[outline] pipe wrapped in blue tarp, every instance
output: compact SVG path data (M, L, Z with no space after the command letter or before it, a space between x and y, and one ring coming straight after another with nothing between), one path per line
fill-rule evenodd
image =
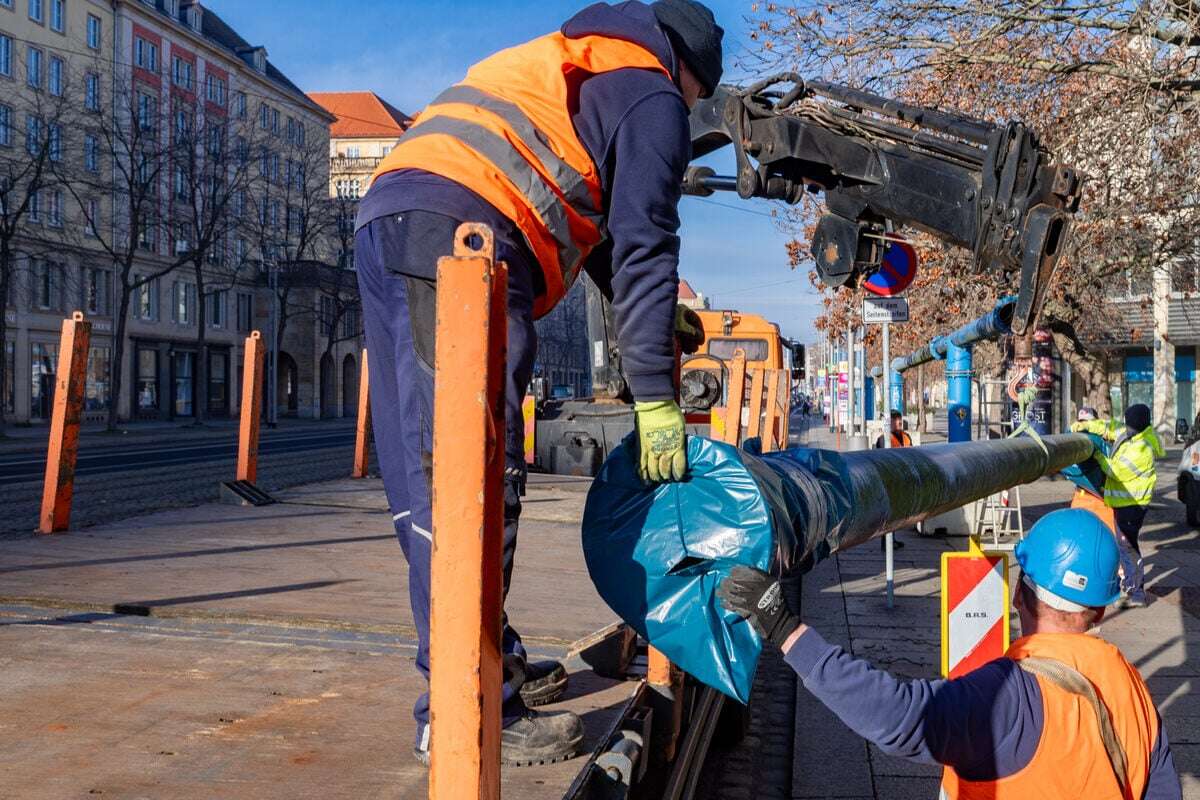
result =
M583 522L583 548L589 572L602 598L624 620L674 662L701 681L741 701L747 702L761 645L751 626L723 609L715 597L716 587L734 565L744 564L779 575L798 575L826 556L894 530L1089 459L1094 444L1085 435L1044 436L1045 447L1029 437L958 444L862 451L845 454L819 449L799 449L756 455L694 435L688 439L689 473L687 481L648 486L640 481L628 442L614 449L589 491Z

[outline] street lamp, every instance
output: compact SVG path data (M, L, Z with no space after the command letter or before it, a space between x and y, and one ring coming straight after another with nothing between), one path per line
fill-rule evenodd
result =
M268 364L268 389L267 426L274 429L277 425L277 389L278 367L279 333L278 264L273 252L264 255L268 273L268 283L271 294L270 321L271 331Z

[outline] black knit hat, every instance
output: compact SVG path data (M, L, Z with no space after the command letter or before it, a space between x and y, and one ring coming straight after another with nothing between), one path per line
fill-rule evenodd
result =
M651 7L660 25L665 29L678 53L704 87L706 96L710 96L718 85L722 74L722 47L723 29L716 24L714 16L710 9L696 0L657 0Z
M1125 412L1124 418L1126 426L1137 434L1146 429L1151 423L1151 410L1144 404L1139 403L1128 407Z

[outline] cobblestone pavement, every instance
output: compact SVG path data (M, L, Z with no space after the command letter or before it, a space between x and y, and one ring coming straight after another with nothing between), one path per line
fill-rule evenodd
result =
M76 476L71 528L80 529L169 508L192 506L217 500L219 482L233 480L236 460L230 456L209 461ZM351 444L318 449L259 456L259 485L269 492L306 483L347 477L354 452ZM33 480L0 480L0 537L31 535L36 527L42 492L41 476ZM236 429L224 424L201 430L160 426L139 430L135 427L128 438L92 432L82 437L81 446L111 447L115 440L136 447L236 439ZM26 431L24 436L6 440L0 447L0 454L45 450L44 433L40 440ZM352 419L321 422L296 422L280 427L293 433L306 430L354 429ZM372 457L372 472L377 472L377 464Z

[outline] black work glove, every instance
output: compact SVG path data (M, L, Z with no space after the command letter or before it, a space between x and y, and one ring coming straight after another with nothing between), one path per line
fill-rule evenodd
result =
M705 338L702 321L695 311L681 304L677 304L674 321L674 334L683 353L690 355L696 353L704 342Z
M784 643L800 624L801 620L789 611L784 600L779 580L770 574L745 566L735 566L718 587L716 594L725 608L750 622L761 638L782 647Z

